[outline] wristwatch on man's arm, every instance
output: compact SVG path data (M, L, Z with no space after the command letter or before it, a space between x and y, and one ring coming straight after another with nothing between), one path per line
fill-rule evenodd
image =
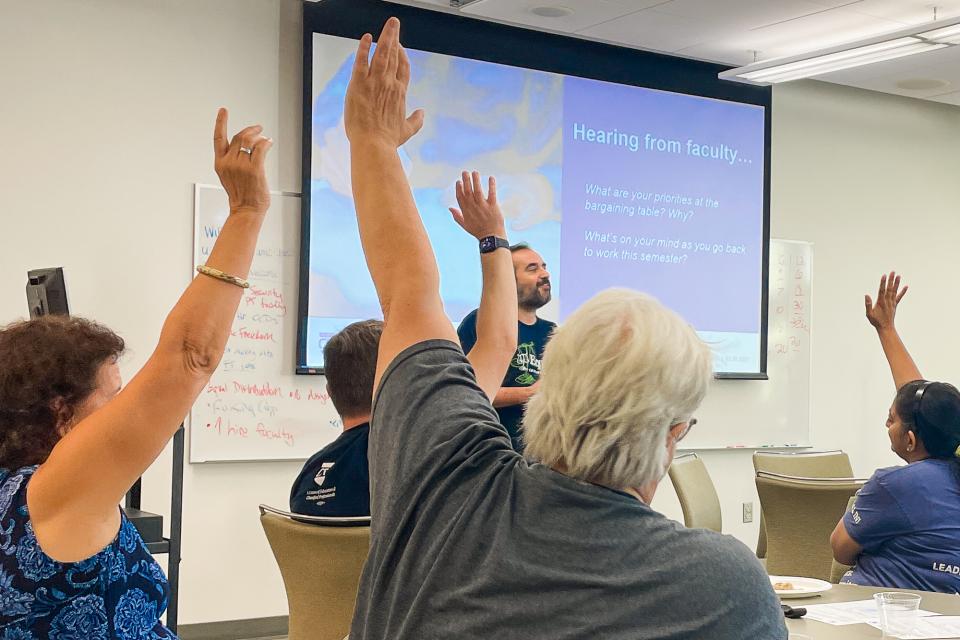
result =
M487 236L479 239L479 249L481 254L490 253L501 248L509 248L510 244L506 239L495 236Z

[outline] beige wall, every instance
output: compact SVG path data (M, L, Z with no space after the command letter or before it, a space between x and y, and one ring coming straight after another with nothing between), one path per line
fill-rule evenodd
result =
M27 268L64 265L74 313L97 318L122 333L131 347L122 369L131 376L150 354L164 316L191 276L192 183L214 181L209 141L215 109L222 104L232 108L232 126L258 121L278 140L268 170L274 189L300 191L300 9L294 0L36 0L28 2L1 1L0 13L0 323L25 315L24 273ZM884 268L902 268L914 286L901 315L902 328L925 374L954 379L953 320L960 306L953 296L958 268L952 244L960 234L960 109L816 83L802 83L775 91L773 143L773 236L815 242L811 438L818 447L847 449L860 473L891 462L882 426L892 387L874 337L862 317L862 297ZM283 587L255 516L259 501L282 506L299 463L186 465L181 622L190 623L285 614ZM748 452L711 452L704 455L722 498L726 529L752 546L757 526L740 524L740 503L755 499ZM145 477L144 507L166 512L170 459L166 453ZM681 515L668 481L654 504L673 518Z

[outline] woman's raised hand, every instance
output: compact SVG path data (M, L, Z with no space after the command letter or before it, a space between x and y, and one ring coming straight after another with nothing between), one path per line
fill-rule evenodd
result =
M252 213L260 215L265 214L270 204L270 196L264 165L266 156L273 143L272 139L262 136L263 127L259 125L254 125L244 128L228 141L227 132L228 111L224 108L220 108L217 115L213 140L215 156L215 170L229 198L231 213Z
M907 292L908 288L905 284L900 290L901 276L892 271L888 274L881 276L876 302L874 302L869 295L865 295L866 318L878 330L893 328L895 323L895 315L898 304Z

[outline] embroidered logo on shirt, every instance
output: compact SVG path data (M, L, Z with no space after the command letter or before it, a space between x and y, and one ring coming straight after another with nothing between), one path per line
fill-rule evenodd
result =
M327 472L331 470L334 467L335 463L331 462L322 463L321 467L319 471L316 475L314 479L317 485L322 486L325 481Z

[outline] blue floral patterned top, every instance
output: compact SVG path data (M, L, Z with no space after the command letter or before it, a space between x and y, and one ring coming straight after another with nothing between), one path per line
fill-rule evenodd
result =
M122 515L118 536L104 549L89 559L73 563L60 563L47 556L41 549L34 534L26 503L27 485L37 467L26 467L14 473L0 469L0 640L176 640L176 636L159 621L168 601L168 588L165 575L147 550L140 535L130 521Z

